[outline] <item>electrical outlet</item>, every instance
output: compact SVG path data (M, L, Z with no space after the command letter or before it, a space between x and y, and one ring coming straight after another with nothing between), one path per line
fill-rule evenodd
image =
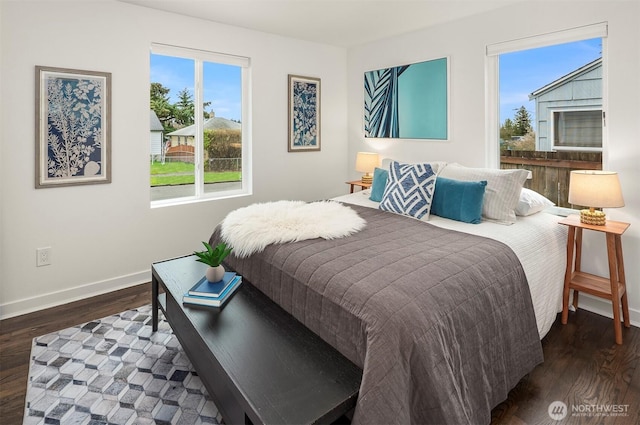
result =
M51 264L51 247L44 247L40 248L37 248L36 253L36 263L37 267L45 266Z

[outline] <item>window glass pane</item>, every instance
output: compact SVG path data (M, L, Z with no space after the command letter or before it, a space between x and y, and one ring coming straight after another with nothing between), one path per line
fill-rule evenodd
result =
M242 127L241 123L242 113L241 82L243 69L239 66L208 62L203 62L203 90L205 102L204 109L203 142L204 192L208 193L231 190L238 190L242 188Z
M498 55L498 81L500 145L500 168L523 168L532 172L532 178L526 181L525 186L542 194L561 207L570 207L567 198L570 170L580 160L580 166L595 169L601 168L601 153L603 133L601 115L604 102L602 87L603 70L602 39L597 38L528 49L516 50ZM518 41L513 41L513 47L517 45Z
M602 148L602 124L601 117L602 111L598 110L590 111L566 111L554 112L554 145L562 147L577 147Z
M245 145L249 143L242 131L242 122L246 107L243 103L250 60L242 57L169 46L153 44L150 59L150 91L151 133L150 138L151 168L151 201L157 205L171 205L173 198L179 203L205 198L211 199L249 193L251 189L250 180L250 170L242 170L242 164L248 163L246 156L251 152L243 152Z
M195 196L195 158L194 91L194 78L195 61L190 59L151 54L151 71L150 100L152 127L151 136L153 140L151 146L151 200L154 201L191 196ZM161 133L153 130L154 126L154 113L162 128Z

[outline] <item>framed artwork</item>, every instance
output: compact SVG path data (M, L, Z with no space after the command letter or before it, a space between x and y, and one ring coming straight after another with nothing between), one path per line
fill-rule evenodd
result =
M320 151L320 79L316 78L290 75L288 77L288 117L289 121L288 128L288 152Z
M449 76L448 57L422 62L365 72L364 77L364 133L366 138L392 138L448 140L449 131L448 108Z
M111 183L111 73L36 66L36 188L105 183Z

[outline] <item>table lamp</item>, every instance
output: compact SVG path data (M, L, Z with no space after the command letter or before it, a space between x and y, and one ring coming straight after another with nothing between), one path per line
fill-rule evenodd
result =
M378 153L364 152L358 152L356 160L356 171L366 173L361 178L362 183L372 184L373 175L372 174L374 170L379 164L379 157Z
M582 223L593 225L604 225L606 221L605 212L595 210L595 208L615 207L622 207L625 205L617 172L593 170L575 170L570 173L569 193L568 198L569 203L589 207L580 211L580 219Z

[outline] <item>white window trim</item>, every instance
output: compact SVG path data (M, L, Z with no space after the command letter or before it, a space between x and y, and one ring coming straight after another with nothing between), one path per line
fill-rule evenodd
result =
M608 33L608 22L602 22L583 26L537 35L491 44L486 46L486 56L498 56L502 54L507 53L541 47L595 38L606 38Z
M485 68L485 162L487 167L494 168L500 168L499 133L500 129L499 110L500 106L499 97L499 55L511 52L594 38L602 38L602 56L603 60L602 79L602 88L603 96L602 111L608 111L608 70L607 45L608 25L607 21L594 24L528 37L486 45ZM608 133L605 120L603 120L602 148L603 156L602 162L604 168L607 158Z
M200 82L202 78L203 62L214 62L241 67L241 93L242 108L241 112L242 152L242 187L238 189L204 193L204 176L202 165L204 156L203 147L203 131L204 119L202 114L196 113L194 123L196 127L195 146L195 194L191 196L151 201L151 208L179 205L252 195L253 185L252 186L251 129L250 86L251 78L249 58L240 56L181 47L158 43L151 43L151 53L195 60L195 72L194 103L198 111L197 105L203 105L203 94Z
M557 145L555 143L555 124L554 113L561 112L569 112L592 111L601 111L601 120L602 118L602 108L598 107L580 107L570 108L562 107L560 108L548 108L549 115L548 119L552 143L552 147L554 151L575 151L598 152L602 152L604 148L584 147L572 147ZM603 127L603 139L604 137L604 125Z

